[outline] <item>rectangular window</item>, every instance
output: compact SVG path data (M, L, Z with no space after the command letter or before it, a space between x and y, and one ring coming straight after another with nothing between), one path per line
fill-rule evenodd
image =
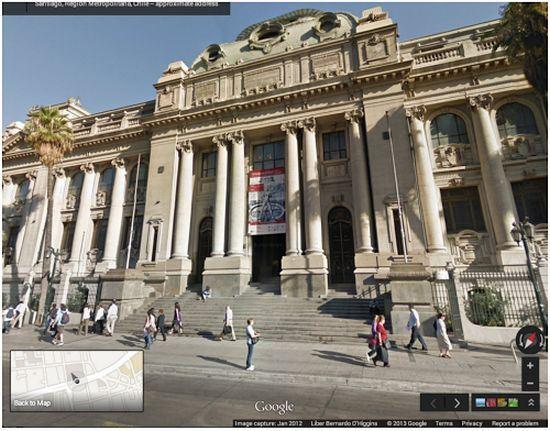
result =
M532 224L548 223L547 182L547 178L535 179L512 183L512 188L518 215L522 222L527 216Z
M347 157L346 140L344 131L336 131L338 132L323 133L322 137L323 145L323 160L331 160L346 159Z
M445 220L447 228L447 233L454 234L466 229L470 229L479 232L485 232L486 230L478 191L476 187L463 187L465 188L442 189L441 194Z
M211 177L215 177L216 173L217 152L210 152L206 153L203 153L202 158L202 162L201 177L204 178Z
M98 219L94 221L94 228L92 240L92 244L91 249L97 248L99 251L99 257L103 256L103 253L105 249L106 236L107 234L108 219Z
M60 249L66 251L67 255L67 261L70 257L74 237L76 222L74 221L70 221L63 224L63 232Z
M254 145L253 148L253 170L263 170L284 167L285 158L284 151L284 142L275 142L266 144Z

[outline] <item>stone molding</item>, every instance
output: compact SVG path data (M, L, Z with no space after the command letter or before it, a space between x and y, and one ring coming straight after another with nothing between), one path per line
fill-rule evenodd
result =
M421 105L417 106L413 106L406 109L406 116L410 118L414 118L423 122L427 111L426 107L424 105Z
M116 158L111 161L111 165L115 167L116 168L124 168L125 166L125 160L121 158Z
M80 170L86 173L86 174L90 174L94 173L94 165L91 163L87 163L80 166Z
M315 118L306 118L298 121L298 127L312 132L314 131L316 126L316 122Z
M469 103L470 107L474 110L481 108L488 110L490 109L493 103L493 96L490 94L481 94L483 95L472 96L468 98Z
M298 122L299 121L293 120L289 121L281 124L281 131L286 132L287 135L295 135L297 132L299 127Z
M176 144L176 149L183 152L187 153L191 153L194 151L194 147L192 141L190 140L183 140L185 141L181 141Z
M353 123L360 123L361 119L364 115L363 111L361 108L357 108L350 111L345 112L344 117L348 122Z

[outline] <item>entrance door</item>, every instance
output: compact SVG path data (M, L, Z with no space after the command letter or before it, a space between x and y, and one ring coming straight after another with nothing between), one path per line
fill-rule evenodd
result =
M345 207L336 207L331 210L328 217L330 250L330 274L332 283L354 283L354 247L352 221L350 212Z
M198 246L197 257L197 262L196 277L198 282L202 282L202 273L204 269L204 262L207 257L209 257L212 251L212 217L205 217L201 222L199 228Z
M269 280L279 276L281 269L281 260L285 253L286 242L285 241L285 234L275 234L271 235L259 235L253 236L253 258L252 279L257 282Z

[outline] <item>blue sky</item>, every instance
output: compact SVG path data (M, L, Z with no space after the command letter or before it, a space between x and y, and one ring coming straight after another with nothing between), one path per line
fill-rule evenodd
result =
M60 102L70 97L80 97L83 106L91 112L97 112L155 98L153 84L171 61L182 60L189 66L208 44L232 41L241 30L251 24L300 8L314 8L333 11L346 11L360 17L362 10L379 4L397 22L400 41L498 18L500 3L232 3L230 16L97 16L3 17L3 128L14 120L24 121L29 107Z

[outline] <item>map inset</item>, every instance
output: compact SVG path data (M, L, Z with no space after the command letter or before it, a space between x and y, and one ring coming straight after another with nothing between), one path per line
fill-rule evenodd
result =
M11 351L11 411L143 411L143 351L80 351L46 350L44 351Z

